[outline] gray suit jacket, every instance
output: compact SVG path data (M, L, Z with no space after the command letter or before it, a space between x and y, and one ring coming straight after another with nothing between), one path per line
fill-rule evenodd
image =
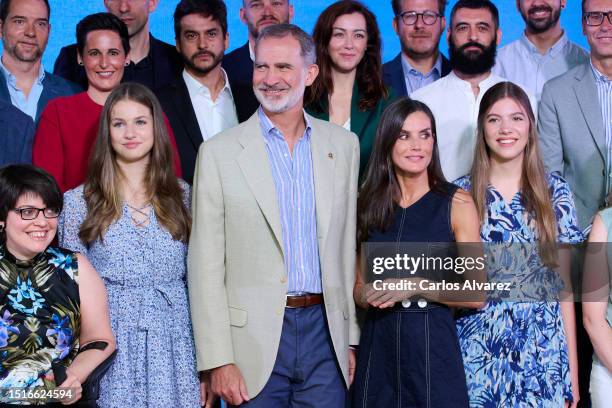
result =
M612 176L606 174L606 144L603 120L594 76L589 61L572 69L562 75L547 82L544 87L539 109L538 128L544 161L549 171L558 171L568 182L574 194L579 225L583 229L588 226L598 209L604 206L606 191L605 177Z
M237 364L245 379L249 396L254 397L260 392L271 374L277 354L281 333L287 293L287 274L285 269L280 215L272 172L256 112L249 120L214 137L200 146L196 167L193 197L193 224L188 257L188 283L198 370L206 370L230 363ZM312 127L311 144L315 191L317 231L323 291L327 320L338 362L348 384L348 344L358 344L359 336L352 291L355 276L356 214L356 201L359 160L359 144L356 136L337 126L308 116Z

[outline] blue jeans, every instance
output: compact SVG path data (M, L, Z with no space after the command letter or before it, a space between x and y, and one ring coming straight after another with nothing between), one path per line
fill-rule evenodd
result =
M261 392L247 403L241 405L240 408L305 408L309 407L346 408L347 389L340 369L338 365L329 331L323 306L317 305L304 308L286 308L279 348L272 374ZM340 352L348 352L348 348Z

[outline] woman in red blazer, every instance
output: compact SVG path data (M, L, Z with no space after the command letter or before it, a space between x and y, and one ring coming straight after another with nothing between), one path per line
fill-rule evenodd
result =
M99 119L106 99L121 82L125 68L129 63L129 39L127 27L120 19L109 13L97 13L85 17L77 26L78 63L84 67L88 81L87 91L71 96L56 98L49 103L42 114L35 137L33 151L33 163L46 170L55 177L63 192L76 187L85 181L90 153L98 132ZM174 168L177 175L181 176L180 163L173 134L166 119L174 152Z

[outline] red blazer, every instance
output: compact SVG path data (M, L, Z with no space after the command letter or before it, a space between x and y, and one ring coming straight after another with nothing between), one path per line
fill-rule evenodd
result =
M63 192L74 188L85 182L89 161L89 157L97 136L99 121L103 108L92 100L85 91L75 95L55 98L49 102L41 116L35 136L33 150L33 164L46 170L55 178ZM179 156L174 135L166 117L164 116L174 154L174 170L178 178L182 176Z

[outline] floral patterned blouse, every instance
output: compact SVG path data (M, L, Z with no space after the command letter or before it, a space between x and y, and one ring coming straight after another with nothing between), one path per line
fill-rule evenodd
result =
M7 387L27 388L44 387L43 377L51 370L52 362L59 362L67 367L77 354L79 346L80 320L80 303L78 281L78 267L76 253L64 249L51 247L28 261L17 260L2 244L0 246L0 389ZM0 402L16 402L4 399Z
M560 408L568 400L572 400L567 343L557 296L564 283L557 273L542 262L533 223L533 216L525 209L520 191L508 203L492 185L487 190L487 213L479 235L486 246L488 276L490 281L512 282L514 289L499 301L490 301L483 309L466 311L457 319L456 325L463 357L471 408ZM554 173L546 176L557 223L557 242L567 244L576 244L585 240L578 226L572 194L566 181ZM454 182L469 192L472 186L468 175Z

